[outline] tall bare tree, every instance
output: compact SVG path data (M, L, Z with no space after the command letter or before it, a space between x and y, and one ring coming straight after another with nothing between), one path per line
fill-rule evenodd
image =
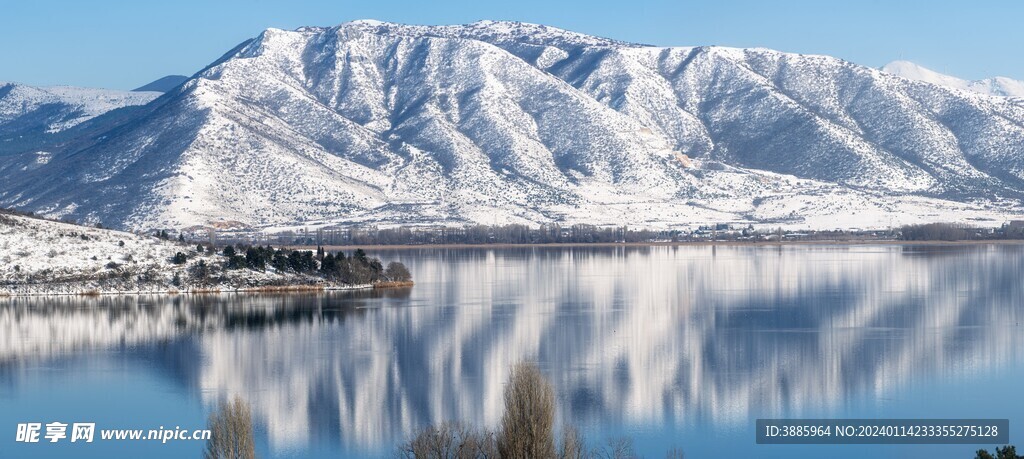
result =
M208 421L211 432L211 437L207 442L204 459L255 459L254 435L251 411L247 402L236 396L233 400L221 404L215 412L211 413Z
M531 363L520 363L513 367L504 392L505 409L498 437L498 449L502 458L509 459L532 458L556 458L554 434L555 399L553 386L543 375L538 367Z

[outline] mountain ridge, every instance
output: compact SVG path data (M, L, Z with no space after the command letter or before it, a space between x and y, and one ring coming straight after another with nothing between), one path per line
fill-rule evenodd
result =
M1004 97L1024 98L1024 81L1015 80L1005 77L995 77L978 80L967 80L940 73L909 61L894 61L883 66L880 70L914 80L922 81L942 86L988 95Z
M533 24L484 21L464 26L413 26L357 20L328 28L270 29L243 43L177 88L140 109L138 118L116 124L86 147L58 152L44 165L25 153L0 159L0 171L24 171L0 191L0 204L129 228L185 227L229 219L255 226L355 224L582 223L659 227L731 222L814 228L853 227L967 219L995 224L1019 213L1024 187L1024 106L906 79L830 57L723 47L658 47L626 43Z
M57 132L70 128L115 109L135 105L143 105L158 97L157 93L146 91L138 92L66 86L33 86L17 83L0 81L0 133L17 131L40 130L47 132Z

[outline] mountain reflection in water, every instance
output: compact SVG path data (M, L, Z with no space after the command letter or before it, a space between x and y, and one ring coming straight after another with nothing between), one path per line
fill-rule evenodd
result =
M450 420L495 427L500 417L502 385L513 362L537 360L558 391L559 416L570 423L595 425L725 425L747 422L751 416L794 416L813 410L826 410L853 396L878 396L916 381L950 378L1021 363L1024 336L1019 325L1024 316L1024 250L1017 246L964 246L620 247L396 250L385 255L408 264L418 283L413 289L331 293L313 295L11 298L0 300L0 385L17 381L26 364L58 358L72 359L100 350L138 353L208 404L237 394L249 401L273 448L298 447L316 441L368 449L384 447L424 425Z

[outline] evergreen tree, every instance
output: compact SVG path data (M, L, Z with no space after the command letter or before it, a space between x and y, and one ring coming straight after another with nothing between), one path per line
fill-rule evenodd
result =
M378 282L383 280L384 269L382 264L379 259L373 258L369 260L367 265L369 269L370 273L370 282Z
M327 254L322 258L320 267L320 271L326 278L333 279L337 277L339 272L339 268L337 260L332 254Z
M311 251L307 251L303 253L303 264L304 272L310 273L316 271L318 266L314 255Z
M271 260L271 266L276 270L280 272L286 272L289 267L289 259L285 254L283 250L277 249L279 250L275 251Z
M266 267L266 261L261 250L254 247L250 247L246 250L246 254L245 258L247 266L251 269L264 271Z
M241 269L247 266L246 258L240 255L236 255L229 257L226 267L228 269Z
M354 252L353 257L355 260L364 265L368 264L367 256L364 250L360 248Z
M293 271L299 273L305 272L305 266L302 254L298 251L293 250L288 256L288 260L289 268Z

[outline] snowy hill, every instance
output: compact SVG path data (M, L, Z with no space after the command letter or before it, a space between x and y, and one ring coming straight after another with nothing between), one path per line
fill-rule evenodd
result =
M216 291L231 291L273 286L291 286L323 283L322 279L302 274L254 271L249 269L223 270L225 257L207 252L197 253L196 245L184 244L136 234L51 221L0 212L0 295L134 293L177 291L182 292L205 290ZM171 260L179 251L187 256L188 260L178 265ZM200 262L207 267L208 274L198 274Z
M723 222L752 222L775 226L824 228L879 227L907 223L956 220L995 225L1020 212L1024 186L1024 107L1008 99L987 97L911 80L830 57L722 47L663 48L619 42L540 25L487 21L461 26L413 26L357 20L331 28L269 29L234 49L181 86L125 117L112 117L69 140L54 143L44 156L30 149L0 157L0 173L11 179L0 186L0 205L127 228L184 227L228 220L255 226L321 225L333 223L420 224L577 222L657 227Z
M966 80L939 73L908 61L895 61L883 66L883 71L914 80L922 81L934 84L988 95L1020 98L1024 98L1024 82L1004 77L997 77L980 80Z
M42 130L49 132L58 132L74 126L114 109L129 106L146 104L160 95L155 92L137 92L63 86L43 87L36 87L13 83L0 82L0 136L12 132Z

